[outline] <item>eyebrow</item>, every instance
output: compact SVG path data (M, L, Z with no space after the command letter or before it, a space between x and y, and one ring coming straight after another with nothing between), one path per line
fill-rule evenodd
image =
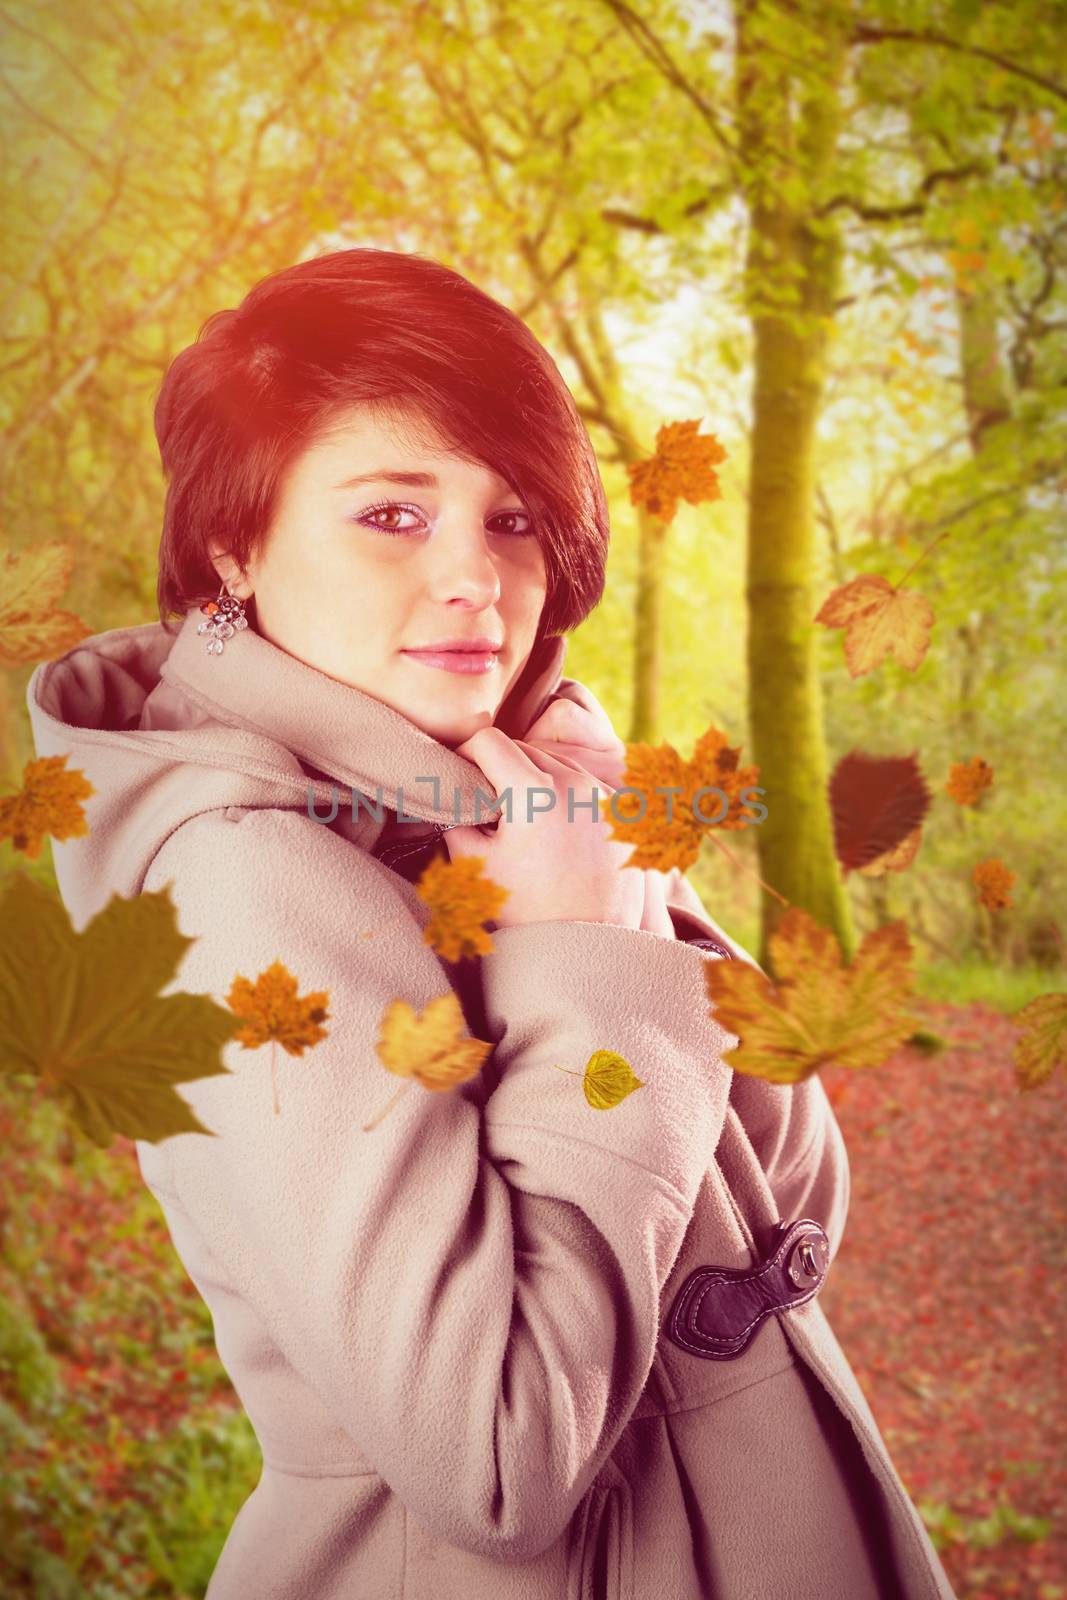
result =
M434 475L426 472L394 471L375 470L371 472L353 477L335 486L339 489L348 488L369 482L390 482L412 487L429 488L437 487L438 481Z

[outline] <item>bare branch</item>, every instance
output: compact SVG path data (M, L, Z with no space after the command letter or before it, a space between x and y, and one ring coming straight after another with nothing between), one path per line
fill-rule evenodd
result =
M889 221L924 215L928 197L940 183L960 181L969 176L980 176L987 171L986 163L976 160L957 167L934 169L923 178L916 198L911 201L884 205L870 204L852 196L838 195L816 209L816 215L824 216L838 209L847 209L866 221Z
M667 49L641 17L636 14L624 0L603 0L627 30L647 59L656 65L666 80L679 90L694 105L724 154L731 169L734 168L736 152L714 107L689 80L674 61Z
M986 48L956 40L932 30L919 30L860 24L850 34L850 42L859 45L887 42L912 42L929 44L987 60L1006 71L1034 84L1067 103L1067 88L1018 62Z

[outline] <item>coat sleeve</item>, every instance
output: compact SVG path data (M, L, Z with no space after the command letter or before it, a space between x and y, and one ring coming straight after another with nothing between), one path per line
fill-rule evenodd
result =
M782 1085L734 1072L729 1095L764 1169L782 1218L789 1222L807 1215L820 1223L827 1232L832 1263L844 1234L851 1193L850 1161L840 1125L818 1072L793 1085ZM668 873L667 900L678 939L723 938L723 931L714 923L692 884L677 868ZM734 943L746 960L754 959Z
M461 1086L434 1093L413 1082L377 1128L361 1131L400 1087L375 1054L380 1015L396 996L420 1010L451 986L395 876L367 854L297 811L205 812L174 832L155 857L142 888L170 887L182 932L193 937L171 988L225 997L236 973L252 979L277 958L296 976L300 991L328 990L328 1036L298 1059L276 1049L281 1115L272 1114L269 1045L252 1051L231 1040L221 1054L231 1073L180 1084L179 1091L212 1134L186 1133L143 1147L145 1180L182 1211L215 1264L360 1451L423 1526L450 1544L499 1559L532 1557L559 1538L636 1407L655 1354L660 1293L678 1254L722 1126L732 1076L720 1059L731 1038L709 1016L701 952L649 933L602 923L550 922L494 930L494 952L481 958L488 1030L502 1078L482 1105ZM593 1109L583 1094L583 1069L598 1048L620 1052L643 1084L610 1110Z

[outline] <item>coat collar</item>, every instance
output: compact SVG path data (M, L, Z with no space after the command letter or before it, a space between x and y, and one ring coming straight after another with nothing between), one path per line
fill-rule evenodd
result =
M364 794L377 804L379 786L383 805L407 817L453 825L487 821L489 797L496 798L495 787L474 763L442 744L394 708L298 659L248 627L228 640L221 655L209 655L197 628L203 619L198 607L191 607L159 672L162 680L222 722L269 736L326 777ZM559 635L538 639L523 670L493 721L512 738L521 738L553 698L560 684L568 640ZM475 814L475 794L482 793L480 814Z

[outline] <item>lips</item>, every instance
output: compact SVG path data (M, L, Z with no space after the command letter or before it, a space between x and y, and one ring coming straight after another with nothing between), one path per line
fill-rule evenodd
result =
M469 641L432 644L422 647L407 647L404 653L435 654L450 653L463 653L483 655L499 653L503 646L484 639Z

